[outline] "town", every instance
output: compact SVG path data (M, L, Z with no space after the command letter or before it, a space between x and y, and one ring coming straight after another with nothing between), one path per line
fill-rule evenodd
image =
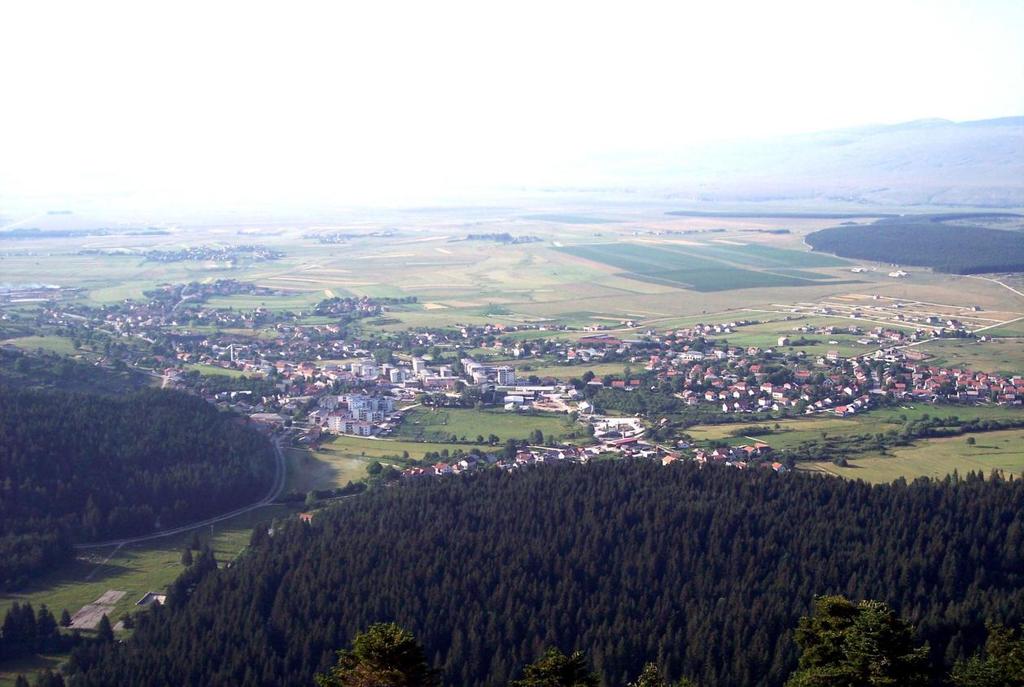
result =
M852 417L880 406L905 403L1019 406L1024 402L1024 378L931 364L915 351L915 343L942 337L971 337L959 320L927 323L921 328L852 324L848 326L805 324L801 316L789 313L774 346L733 346L727 340L766 323L753 317L658 331L625 319L613 333L605 325L576 328L545 323L467 325L402 331L386 337L366 337L356 324L386 317L390 308L416 299L326 298L306 312L213 308L207 301L224 296L273 297L275 291L230 279L210 283L166 285L148 293L149 300L97 307L54 301L42 308L32 324L71 338L77 346L100 352L97 364L126 364L163 378L161 384L190 390L273 431L285 432L297 446L315 446L332 435L374 438L386 443L402 426L407 411L414 408L458 408L532 416L565 416L579 428L580 441L514 443L491 452L453 438L459 460L421 464L408 460L402 476L454 473L494 465L508 470L544 461L624 457L722 462L739 467L756 464L782 471L794 465L763 442L714 447L690 445L685 428L703 422L737 423L812 416ZM839 344L837 336L867 350L843 356L837 347L814 356L801 349L820 343ZM595 375L592 365L619 365L622 373ZM545 364L559 365L560 375L531 373Z

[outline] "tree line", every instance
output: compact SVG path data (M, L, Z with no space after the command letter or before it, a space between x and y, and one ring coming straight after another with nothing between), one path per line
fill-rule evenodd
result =
M181 601L139 619L134 636L123 646L103 647L79 664L78 685L229 685L306 684L335 665L335 650L376 622L395 621L415 633L444 684L466 686L507 684L548 647L588 653L589 667L603 685L627 685L653 660L667 679L691 678L703 686L780 687L800 667L796 627L819 595L841 594L853 600L878 599L914 624L914 645L927 646L927 683L941 685L954 665L984 646L987 621L1017 625L1024 617L1024 482L977 475L879 485L814 476L678 464L666 466L639 460L553 465L418 481L376 490L318 513L311 524L291 520L255 529L248 553L230 569L208 572Z

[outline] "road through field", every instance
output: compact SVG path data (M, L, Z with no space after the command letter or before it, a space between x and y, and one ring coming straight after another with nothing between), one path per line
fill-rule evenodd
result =
M972 278L987 281L997 284L1024 298L1024 293L1000 281L991 278L974 275L963 275Z
M280 439L274 439L273 443L276 461L274 481L268 493L264 498L257 502L211 518L152 534L135 537L99 542L76 544L74 548L82 550L115 546L120 547L126 545L149 541L182 533L195 529L212 525L272 504L284 488L286 472L285 458L280 443Z

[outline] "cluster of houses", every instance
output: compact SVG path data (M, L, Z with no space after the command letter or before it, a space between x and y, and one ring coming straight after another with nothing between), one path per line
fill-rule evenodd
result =
M780 462L769 460L772 450L770 446L762 442L755 442L751 444L717 447L710 449L697 449L693 451L692 459L699 464L719 464L744 469L756 464L773 470L780 473L788 471L786 466ZM666 456L661 462L666 465L680 459L675 456Z

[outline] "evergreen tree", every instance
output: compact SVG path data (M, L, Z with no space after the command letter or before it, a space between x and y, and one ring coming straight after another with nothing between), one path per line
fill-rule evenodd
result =
M183 566L188 567L193 564L193 557L192 552L190 548L185 548L182 552L181 556L180 561Z
M317 687L430 687L437 684L436 674L428 667L423 649L410 632L392 623L379 623L371 626L364 632L357 635L351 649L338 652L338 661L326 674L316 675Z
M696 684L687 678L681 678L677 683L670 683L664 680L658 667L655 663L647 663L636 680L630 683L628 687L696 687Z
M103 614L97 628L97 639L102 643L112 643L114 638L112 627L109 619L106 614Z
M801 618L796 634L796 640L802 651L798 669L787 682L787 687L903 687L925 686L928 682L928 651L926 647L915 647L913 626L898 617L884 602L864 601L857 605L840 596L825 596L815 599L813 616Z
M535 662L525 667L523 677L513 682L512 687L597 687L599 683L598 677L592 673L587 665L585 656L582 651L577 651L568 656L556 648L549 648L542 657Z
M62 627L70 627L72 621L71 616L66 608L61 610L60 625Z
M33 684L33 687L65 687L65 681L60 673L56 673L47 668L40 672L36 677Z
M960 661L955 665L951 675L951 681L955 687L1024 687L1024 635L998 625L990 625L983 655L976 655L965 661Z

